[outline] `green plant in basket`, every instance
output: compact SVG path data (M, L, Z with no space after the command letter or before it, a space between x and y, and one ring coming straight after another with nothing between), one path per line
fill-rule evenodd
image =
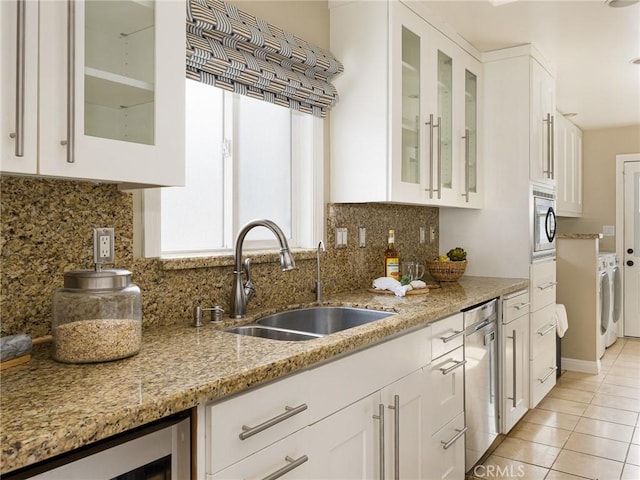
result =
M467 256L467 252L462 248L461 247L457 247L450 250L446 254L448 258L452 261L462 261L466 260Z

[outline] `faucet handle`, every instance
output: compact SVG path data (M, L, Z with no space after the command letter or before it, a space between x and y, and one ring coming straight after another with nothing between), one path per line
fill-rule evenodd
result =
M251 259L247 258L244 262L244 269L246 273L246 280L244 284L244 290L248 301L254 295L255 291L255 287L251 279Z
M194 320L193 327L201 327L204 325L202 319L204 311L211 311L211 322L218 322L222 321L222 315L224 311L222 307L218 305L211 308L205 308L197 305L194 309Z

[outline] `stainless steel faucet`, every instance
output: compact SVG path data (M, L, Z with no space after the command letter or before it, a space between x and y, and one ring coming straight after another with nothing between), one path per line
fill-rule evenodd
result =
M320 303L323 299L322 289L321 270L321 251L325 251L325 246L323 242L324 241L320 241L318 245L316 254L317 258L317 278L314 286L314 290L316 294L316 301Z
M272 221L265 219L260 220L254 220L248 223L241 228L236 238L235 247L235 259L234 278L232 288L232 292L230 318L244 318L246 315L248 301L253 295L255 291L255 287L251 281L250 258L244 262L244 270L242 262L242 247L244 239L248 232L255 227L260 226L266 227L274 233L280 245L280 263L283 271L288 271L295 268L295 262L291 254L286 237L280 228ZM243 270L246 271L247 280L243 285Z

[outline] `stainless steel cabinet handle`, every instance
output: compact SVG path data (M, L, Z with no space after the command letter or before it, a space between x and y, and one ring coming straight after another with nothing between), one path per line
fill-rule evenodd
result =
M17 23L16 34L16 87L15 110L16 131L9 134L11 138L15 139L15 157L24 157L24 119L25 97L25 29L26 25L25 6L25 0L18 0L17 5L17 12L16 19Z
M513 390L512 397L507 397L507 399L512 400L512 407L516 409L517 403L516 395L517 389L516 390L517 372L517 357L516 353L517 347L517 335L516 330L512 330L512 337L507 337L508 339L512 339L512 357L513 355L512 364L512 374Z
M385 476L385 439L384 441L385 432L384 419L385 405L381 403L379 406L379 411L378 415L373 415L373 418L379 420L379 467L380 475L379 473L380 480L384 480Z
M438 117L438 124L433 127L438 129L438 133L437 142L438 146L437 167L438 172L437 176L437 180L438 190L437 188L438 195L438 199L442 198L441 197L442 185L442 158L441 154L442 150L441 125L441 117Z
M464 435L468 428L469 427L465 427L462 429L455 429L457 433L448 441L440 441L443 445L442 449L446 450L452 446L458 439Z
M461 194L466 198L466 203L470 202L469 201L470 193L470 141L470 130L465 128L465 135L462 137L465 141L465 193Z
M542 378L538 378L539 383L543 383L557 370L557 366L555 366L549 368L549 372Z
M515 305L514 304L514 308L517 310L520 310L524 308L529 306L530 304L530 302L525 302Z
M543 122L546 126L547 134L547 141L546 145L547 155L547 162L546 169L542 171L548 178L553 179L552 149L553 143L552 137L553 135L552 131L553 127L553 119L551 114L547 112L547 115Z
M545 330L541 331L540 330L538 331L537 332L538 335L543 336L555 330L556 325L554 324L550 324Z
M429 161L428 168L429 184L429 188L426 190L429 191L429 198L432 199L434 190L433 173L433 131L434 125L433 118L433 114L429 114L429 121L424 124L429 126Z
M389 406L388 408L394 410L394 480L400 480L400 404L399 395L394 395L394 405Z
M557 282L555 281L551 282L549 282L545 284L537 286L538 289L541 290L546 290L553 287L557 285Z
M455 331L454 329L454 334L451 335L447 337L440 337L440 339L443 343L447 343L460 336L464 333L464 330L460 331Z
M75 35L75 0L68 0L67 33L67 139L61 140L60 145L67 145L67 163L75 163Z
M284 475L290 471L293 470L308 461L308 455L303 455L297 459L294 459L288 456L285 457L285 460L289 463L271 474L263 478L263 480L274 480Z
M459 368L466 364L467 362L466 360L458 361L457 361L452 358L451 358L447 361L452 361L456 364L448 368L440 368L440 370L444 376Z
M550 119L551 126L550 127L550 161L551 179L555 179L555 126L554 128L555 122L555 116L551 114Z
M307 404L301 404L300 406L294 407L285 406L285 412L262 423L254 427L250 427L245 425L241 426L243 431L239 434L239 439L244 440L273 426L285 420L302 412L308 408Z

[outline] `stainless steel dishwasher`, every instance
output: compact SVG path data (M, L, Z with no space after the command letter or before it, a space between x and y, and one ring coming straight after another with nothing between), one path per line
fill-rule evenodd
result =
M464 387L465 393L465 413L467 430L465 440L466 460L465 471L469 471L483 455L497 436L499 431L499 424L497 350L497 329L498 305L497 298L463 310L465 331L464 352L466 362Z

